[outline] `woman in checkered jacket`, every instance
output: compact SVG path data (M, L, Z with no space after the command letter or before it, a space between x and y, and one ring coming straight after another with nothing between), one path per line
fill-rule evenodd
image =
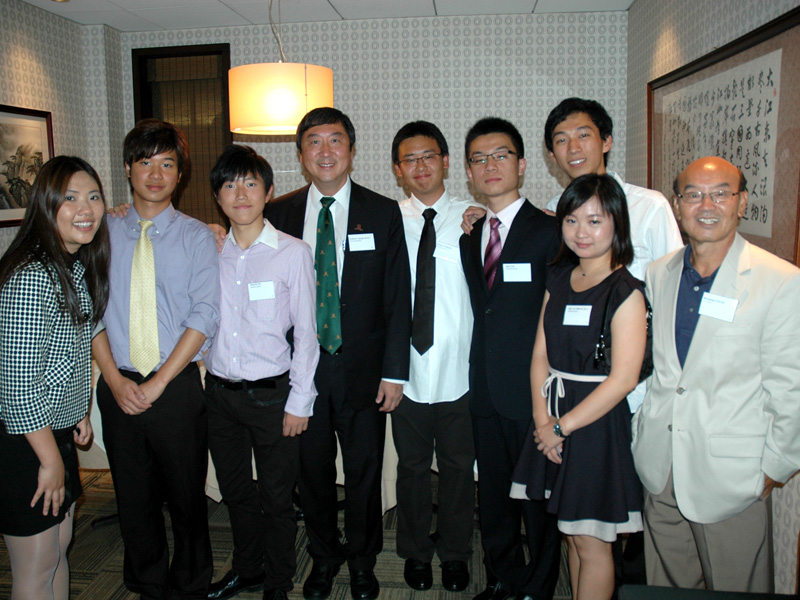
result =
M75 444L89 444L92 433L87 413L91 392L91 333L106 305L108 290L109 238L104 216L105 204L99 176L89 164L77 157L59 156L45 163L34 182L21 228L0 262L0 468L0 528L9 551L12 570L12 599L40 599L67 600L69 593L69 573L66 554L72 535L75 500L82 494Z

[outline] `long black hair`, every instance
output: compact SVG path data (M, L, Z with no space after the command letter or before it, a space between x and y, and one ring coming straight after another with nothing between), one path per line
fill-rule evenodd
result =
M65 194L72 176L79 172L84 172L94 179L104 200L100 179L94 168L80 157L57 156L45 163L34 181L24 219L16 236L0 261L0 289L4 286L15 273L30 264L38 262L45 266L54 284L58 284L63 293L63 310L68 313L75 324L85 323L88 317L82 313L72 276L72 262L59 233L56 217L64 201ZM110 258L110 249L108 228L104 216L91 243L80 246L76 256L86 268L85 281L94 306L92 325L103 316L108 300L108 273Z

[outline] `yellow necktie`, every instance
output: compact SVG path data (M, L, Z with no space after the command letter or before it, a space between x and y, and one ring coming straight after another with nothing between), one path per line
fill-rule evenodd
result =
M156 301L154 256L152 243L146 231L153 225L152 221L139 219L141 234L134 251L131 273L129 324L129 351L131 363L141 375L146 376L156 367L160 360Z

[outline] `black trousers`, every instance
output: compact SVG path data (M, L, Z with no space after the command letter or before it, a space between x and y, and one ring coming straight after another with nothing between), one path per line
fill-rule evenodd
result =
M471 558L474 524L475 490L473 462L475 456L468 393L455 401L427 404L417 403L405 396L391 417L393 437L398 456L397 479L397 552L400 557L430 562L435 551L441 561L458 560L467 561ZM435 450L439 473L437 527L435 535L431 535L432 517L431 464Z
M223 499L228 507L234 543L232 566L235 572L245 577L252 577L265 573L266 589L292 590L296 565L295 543L297 527L292 495L298 472L298 437L284 437L282 433L285 404L290 390L289 377L286 375L277 381L275 389L230 391L207 379L206 392L208 419L209 445ZM253 483L252 456L256 461L257 485Z
M556 516L547 512L545 501L518 500L510 498L509 494L513 471L530 424L530 420L509 420L495 412L489 417L473 416L473 426L478 467L478 496L481 534L486 571L515 593L524 593L541 600L552 599L558 579L561 550L561 535L557 528ZM522 542L521 527L523 520L531 559L526 565Z
M119 407L103 377L98 381L97 398L103 421L103 437L115 487L122 536L125 547L124 580L127 587L147 599L205 599L213 568L208 528L205 483L208 462L206 413L198 367L193 362L168 385L161 396L150 408L140 415L127 415ZM165 501L168 506L174 538L174 550L171 566L162 506ZM137 375L131 377L140 382L145 379Z
M372 569L382 548L382 521L381 482L386 422L385 414L378 411L378 405L359 411L353 409L346 397L342 355L330 355L322 351L315 379L318 395L307 431L300 436L300 495L303 506L310 553L315 562L327 566L337 566L347 562L352 569ZM345 481L345 544L340 539L337 522L338 517L335 462L337 435L341 447Z

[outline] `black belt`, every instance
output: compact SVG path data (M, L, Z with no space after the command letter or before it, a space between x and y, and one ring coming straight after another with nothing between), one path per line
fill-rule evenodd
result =
M232 391L247 391L253 389L275 389L279 381L288 376L288 371L280 375L261 379L254 381L240 380L242 381L232 381L218 377L207 371L206 374L206 379L217 384L225 389Z
M141 384L151 379L159 371L153 371L146 376L142 376L138 371L130 371L122 369L118 369L122 375L138 384ZM175 378L197 371L199 367L196 362L190 362Z

